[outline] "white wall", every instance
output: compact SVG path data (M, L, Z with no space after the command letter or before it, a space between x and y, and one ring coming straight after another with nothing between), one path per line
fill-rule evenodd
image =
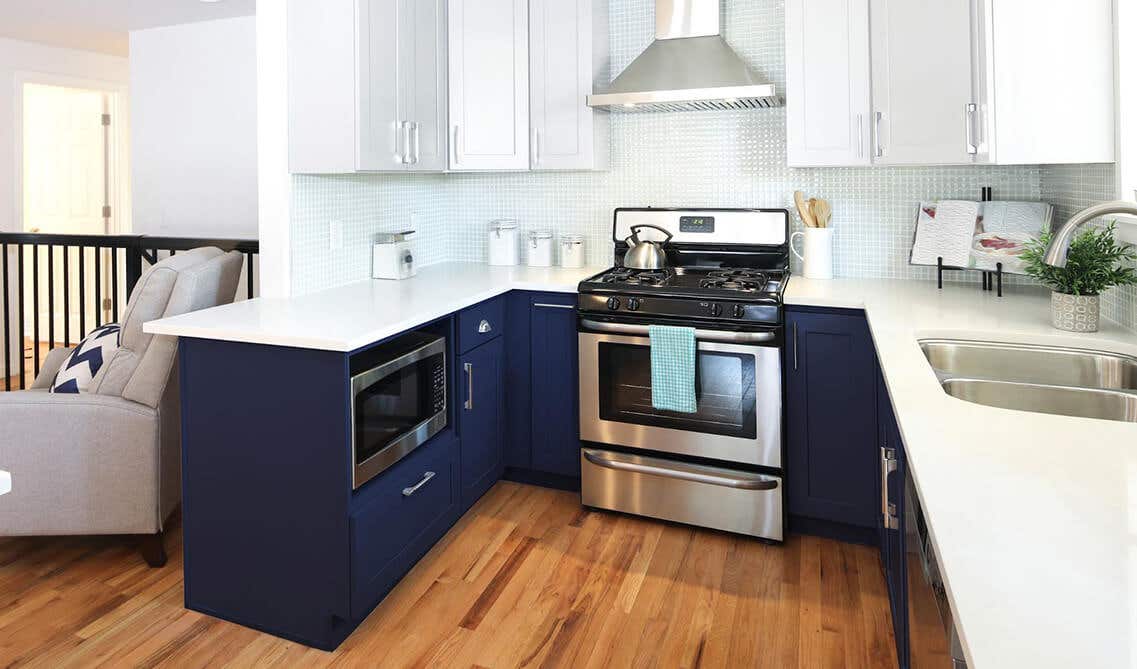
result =
M256 239L258 231L256 18L251 16L131 32L130 39L130 87L132 147L133 231L149 235Z

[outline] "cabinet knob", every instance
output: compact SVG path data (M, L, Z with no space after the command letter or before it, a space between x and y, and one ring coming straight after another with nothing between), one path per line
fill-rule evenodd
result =
M479 334L485 334L491 332L493 329L491 325L488 320L483 319L480 322L477 329Z

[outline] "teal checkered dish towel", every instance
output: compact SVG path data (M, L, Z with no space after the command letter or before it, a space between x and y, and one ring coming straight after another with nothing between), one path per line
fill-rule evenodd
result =
M695 385L696 341L694 328L651 325L649 329L651 360L652 404L654 409L684 413L694 413L697 409Z

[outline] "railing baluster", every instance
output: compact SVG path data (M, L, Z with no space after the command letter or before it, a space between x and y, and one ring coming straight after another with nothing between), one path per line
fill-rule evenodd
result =
M54 244L47 244L48 262L48 344L49 350L55 346L55 324L54 299L55 295L54 274Z
M62 257L63 263L63 297L64 339L64 348L70 348L70 296L69 269L70 246L64 244Z
M118 261L118 248L111 248L110 252L112 264L112 294L113 316L111 322L119 323L119 284Z
M7 242L0 245L2 249L2 267L3 277L2 281L3 293L3 314L4 348L5 390L11 391L12 372L11 367L11 341L9 283L10 279L9 264L9 250Z
M102 326L102 295L101 288L102 284L101 265L101 254L102 250L99 246L94 248L94 264L95 284L94 288L95 302L95 328Z
M26 367L24 355L25 305L25 259L24 244L17 244L18 272L17 280L18 312L19 365L20 389L26 389Z
M40 357L39 353L40 329L39 294L39 244L32 244L33 276L33 344L34 376L38 376L40 368Z
M79 291L79 331L77 341L81 341L86 335L86 318L87 306L85 298L85 265L86 247L80 246L78 249Z

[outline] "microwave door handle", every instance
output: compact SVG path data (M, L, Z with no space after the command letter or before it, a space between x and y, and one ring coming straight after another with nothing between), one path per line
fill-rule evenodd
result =
M473 411L473 363L464 363L463 367L467 378L467 397L463 408L467 411Z

